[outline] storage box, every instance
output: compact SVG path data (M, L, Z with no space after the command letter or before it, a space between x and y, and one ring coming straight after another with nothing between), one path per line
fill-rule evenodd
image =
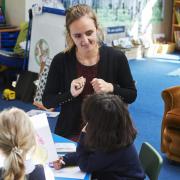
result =
M153 44L148 48L147 48L145 52L145 56L150 56L160 54L165 54L174 52L175 48L175 43L170 42L166 44Z
M126 57L129 59L143 58L142 57L143 53L142 50L142 46L137 46L126 50L125 53Z
M17 39L19 32L2 32L1 35L1 39L5 40L8 39Z
M19 30L15 30L17 31L7 32L1 32L0 35L0 49L2 50L9 51L13 51L14 47L16 43L19 32Z
M143 48L140 44L139 46L135 46L130 48L123 48L116 46L114 46L114 48L119 50L123 52L126 56L128 60L131 59L141 58L143 55Z

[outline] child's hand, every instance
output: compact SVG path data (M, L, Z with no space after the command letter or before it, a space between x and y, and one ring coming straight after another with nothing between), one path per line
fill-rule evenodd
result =
M58 160L53 162L53 165L54 169L58 170L62 168L65 164L64 160L63 162L63 157L60 157Z

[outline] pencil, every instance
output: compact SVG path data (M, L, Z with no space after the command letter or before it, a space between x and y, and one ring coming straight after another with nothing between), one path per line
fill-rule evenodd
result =
M65 165L65 162L61 159L59 160L61 164Z

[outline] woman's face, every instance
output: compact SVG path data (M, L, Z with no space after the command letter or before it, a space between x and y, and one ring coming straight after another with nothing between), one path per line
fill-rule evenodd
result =
M93 50L95 48L97 48L97 30L93 20L91 19L87 16L84 16L79 19L71 23L69 27L71 37L73 40L78 50L82 51L82 50L86 52Z

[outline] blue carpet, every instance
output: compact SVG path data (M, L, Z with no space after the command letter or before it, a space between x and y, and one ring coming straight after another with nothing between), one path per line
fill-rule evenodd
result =
M147 60L130 60L129 62L132 72L133 76L137 83L138 95L137 100L133 104L129 106L130 112L135 125L138 130L138 134L135 143L139 152L142 142L146 141L150 143L160 152L160 140L161 124L163 113L164 107L163 102L161 98L161 91L170 86L180 85L180 77L174 76L167 76L168 73L177 69L180 65L179 61L172 61L161 60L163 61L156 60ZM161 154L164 160L163 166L158 180L179 180L180 174L180 166L176 166L169 163L164 154ZM23 109L27 111L35 107L31 104L24 103L19 101L10 101L0 100L0 110L1 110L7 107L15 106ZM53 132L56 121L57 120L53 118L49 120L51 131Z
M167 76L168 73L178 68L180 64L178 63L173 63L162 61L145 60L147 61L130 60L132 61L129 61L133 76L137 83L138 95L137 99L130 107L130 111L136 127L138 130L138 134L137 138L135 142L137 149L140 150L142 142L147 141L150 143L160 152L160 141L161 125L164 108L164 105L161 96L161 92L166 88L171 86L180 85L180 77ZM180 174L180 166L174 166L168 162L165 155L161 153L164 160L163 166L158 180L179 180Z

